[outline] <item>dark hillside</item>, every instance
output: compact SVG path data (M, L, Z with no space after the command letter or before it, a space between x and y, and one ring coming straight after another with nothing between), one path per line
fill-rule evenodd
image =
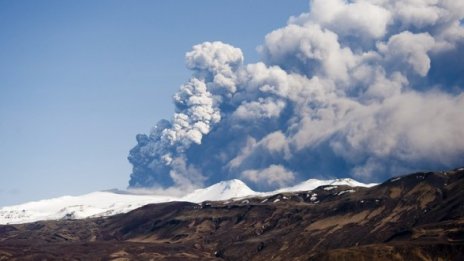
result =
M418 173L391 179L377 186L369 188L354 188L342 186L320 187L311 192L287 193L275 195L267 198L255 198L225 202L205 202L201 205L183 202L148 205L128 213L107 218L37 222L28 224L0 226L0 260L51 260L58 259L81 260L243 260L464 260L464 168L450 171L433 173Z

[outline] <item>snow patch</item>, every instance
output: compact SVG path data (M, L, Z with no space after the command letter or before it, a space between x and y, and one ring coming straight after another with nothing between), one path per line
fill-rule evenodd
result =
M316 201L317 199L317 194L315 193L314 192L311 196L310 201Z
M336 186L327 186L329 187L324 187L324 190L329 191L334 189L338 187Z
M341 191L336 195L340 195L339 196L344 194L347 193L352 193L356 191L352 189L348 190Z

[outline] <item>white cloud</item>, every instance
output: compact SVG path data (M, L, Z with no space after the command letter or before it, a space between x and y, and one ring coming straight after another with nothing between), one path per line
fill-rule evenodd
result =
M422 76L426 76L431 66L431 61L427 53L434 48L435 42L434 38L430 34L426 33L415 34L408 31L405 31L398 34L391 36L386 44L378 44L378 49L386 58L390 63L394 63L394 66L401 68L401 64L406 64L412 67L415 72Z
M243 55L240 49L221 42L206 42L195 46L186 56L187 67L193 71L193 76L174 96L176 110L171 121L160 121L150 135L137 135L138 144L131 152L129 159L134 167L131 183L137 186L161 183L166 186L195 186L220 179L243 178L260 188L267 189L290 184L298 177L351 175L366 180L381 179L407 171L429 168L434 169L464 165L464 94L463 62L459 58L464 52L464 5L461 1L413 0L396 1L390 0L312 0L309 12L290 19L287 25L267 34L260 49L264 61L253 64L243 64Z
M311 3L311 8L310 12L299 17L290 19L289 23L304 25L312 24L319 24L342 36L357 36L361 38L376 39L383 37L386 33L388 24L391 22L391 15L390 11L381 6L369 1L358 1L348 2L341 0L313 0Z
M328 77L334 80L346 80L348 77L348 71L355 63L355 57L349 48L345 48L341 47L338 41L338 36L330 30L321 28L319 25L311 24L304 26L291 24L284 28L276 30L267 35L262 50L265 60L270 63L311 76L318 73Z
M374 159L381 163L386 160L390 162L415 163L423 161L434 162L446 165L460 161L459 157L464 156L464 142L460 138L464 133L464 118L460 116L464 110L464 94L455 97L437 92L432 92L423 94L415 92L408 92L401 95L388 99L382 104L359 107L344 128L339 130L341 135L330 141L336 153L358 165L355 172L361 169L365 169L365 164L371 169L375 166L382 167L384 163L379 165ZM363 163L364 158L371 159L368 163Z
M242 65L244 58L241 50L230 45L218 41L216 42L206 42L193 46L192 50L186 54L186 64L188 68L197 72L199 77L213 78L207 80L211 81L212 88L221 89L226 92L231 93L235 92L236 89L235 84L235 70Z
M190 81L182 86L178 92L174 95L174 100L179 112L175 113L172 120L172 127L163 131L161 138L167 140L171 145L177 143L182 144L185 150L192 143L201 144L202 136L210 131L211 126L219 122L220 120L220 113L218 109L214 104L211 93L207 90L206 85L203 81L198 80L194 78Z
M276 117L278 117L284 108L285 106L285 102L281 100L276 100L268 98L264 99L260 97L257 101L245 102L240 105L234 112L232 116L240 120L255 120L266 119Z
M258 170L247 170L241 173L242 178L251 182L261 184L266 184L267 186L280 187L286 186L295 180L295 175L290 171L279 165L270 165L269 167L264 169Z

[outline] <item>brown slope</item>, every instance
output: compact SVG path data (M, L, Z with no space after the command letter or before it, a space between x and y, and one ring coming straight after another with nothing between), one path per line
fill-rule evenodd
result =
M230 202L206 202L201 205L183 202L148 205L128 213L107 218L79 220L36 222L31 224L0 226L0 259L37 260L46 259L105 260L148 260L152 259L177 260L206 260L210 259L241 260L436 260L464 260L464 169L438 173L418 173L391 180L371 188L354 188L355 192L343 192L352 188L341 186L335 188L321 187L311 192L289 193L280 194L267 198L259 198ZM317 193L317 200L312 196Z

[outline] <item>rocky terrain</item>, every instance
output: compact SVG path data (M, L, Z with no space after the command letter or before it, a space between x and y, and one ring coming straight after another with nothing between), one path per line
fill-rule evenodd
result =
M0 260L246 260L464 260L464 168L444 172L430 173L418 173L391 179L375 187L322 186L310 191L282 193L270 196L223 201L210 201L201 203L173 202L148 205L125 214L106 217L76 220L42 221L24 224L0 226Z

